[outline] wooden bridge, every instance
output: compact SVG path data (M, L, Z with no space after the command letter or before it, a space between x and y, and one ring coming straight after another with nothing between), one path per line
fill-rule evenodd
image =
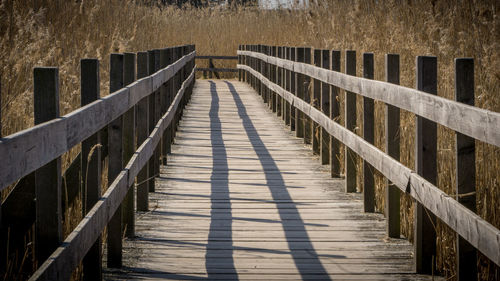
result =
M340 52L305 48L246 45L238 49L238 80L195 80L195 46L188 45L145 52L113 54L110 59L110 95L99 98L99 61L92 59L81 60L82 108L61 117L58 108L58 72L56 68L36 68L34 72L35 127L0 139L0 188L11 188L10 194L2 204L2 235L6 236L2 251L11 263L19 262L24 234L34 225L34 252L39 265L31 280L68 280L71 276L91 280L101 279L244 280L330 280L337 279L426 280L431 278L436 253L434 221L438 218L457 233L457 265L459 280L477 279L477 256L479 251L496 265L500 264L500 231L474 213L474 139L500 147L500 114L473 107L473 59L456 59L456 102L436 96L436 57L417 57L417 90L399 86L399 56L386 55L387 82L373 81L373 54L363 54L363 78L355 77L356 53L348 50L345 56L345 73L340 72ZM436 123L457 131L457 200L436 188ZM399 108L417 115L416 172L399 163ZM416 199L414 246L400 236L400 191ZM374 146L374 99L386 103L387 154ZM83 219L69 235L62 237L62 217L68 210L68 204L79 198L82 203ZM374 213L374 168L387 178L385 215ZM61 169L61 155L81 143L80 154L63 173ZM363 98L363 138L355 134L357 94ZM345 127L338 123L340 90L345 90ZM363 193L357 193L356 172L363 172ZM345 150L345 172L341 173L339 155L342 144ZM363 159L363 171L356 171L356 156ZM108 184L101 182L105 170Z

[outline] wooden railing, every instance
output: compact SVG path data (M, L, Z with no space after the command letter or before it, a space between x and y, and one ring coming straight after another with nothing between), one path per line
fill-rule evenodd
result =
M199 55L195 57L197 58L195 59L208 59L209 61L209 67L207 68L196 68L196 71L203 71L203 76L206 80L207 76L207 71L208 73L208 78L212 79L212 74L214 74L217 79L220 79L220 76L218 72L238 72L238 70L233 68L216 68L213 62L213 60L219 59L226 60L237 60L239 56L227 56L205 55Z
M374 66L373 53L363 53L363 78L356 77L356 55L354 51L345 51L345 73L340 72L341 52L329 50L313 50L309 48L282 47L258 45L239 46L238 59L239 79L249 83L262 96L263 100L295 130L297 136L312 144L313 150L318 153L323 164L331 164L332 176L340 176L338 157L340 141L346 146L345 166L346 192L356 192L356 153L363 159L364 210L368 212L374 212L374 183L372 167L378 170L387 178L385 199L387 223L387 233L389 237L400 237L400 191L409 194L416 202L414 226L415 268L418 273L431 273L436 249L436 236L433 224L436 216L457 233L457 264L459 280L477 279L477 249L497 265L500 265L500 231L475 213L475 139L500 147L500 113L473 107L474 95L473 59L456 59L456 101L445 99L437 96L437 61L435 57L417 57L417 89L399 86L399 55L386 54L386 82L373 80ZM437 188L437 123L457 131L457 176L456 199ZM416 114L416 172L399 162L399 108ZM386 103L386 153L374 146L374 99ZM363 138L353 132L356 125L356 94L363 96ZM340 89L345 90L345 127L338 124L339 108L338 94Z
M11 194L15 194L20 182L32 189L32 193L25 196L26 202L16 201L18 205L35 203L35 212L25 214L29 222L35 223L36 258L41 265L31 277L32 280L67 280L78 265L83 262L83 279L92 280L101 279L101 233L107 225L107 262L109 267L120 267L122 258L121 245L123 235L134 237L134 186L137 186L137 210L143 211L148 209L148 191L154 191L154 177L159 174L160 161L165 162L183 109L190 97L195 77L195 55L194 44L136 53L112 54L110 58L110 94L100 99L99 86L99 61L95 59L82 59L81 64L81 108L63 116L59 116L58 68L34 68L35 126L28 129L0 139L0 191L18 181ZM72 190L71 197L82 196L84 218L66 238L62 238L62 218L61 155L81 143L81 152L64 174L66 196L71 193L66 190ZM108 167L107 176L109 185L105 193L101 196L101 182L103 163L102 150L107 158ZM8 229L6 215L16 213L3 208L12 204L2 205L2 229ZM68 182L67 173L77 179Z

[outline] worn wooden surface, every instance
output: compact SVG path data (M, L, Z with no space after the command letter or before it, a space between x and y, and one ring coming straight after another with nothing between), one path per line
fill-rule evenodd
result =
M319 165L319 159L275 117L265 106L258 95L245 84L235 81L203 81L196 82L193 96L182 118L181 125L166 166L162 166L161 175L156 181L156 192L151 194L150 211L137 214L136 238L124 240L124 267L119 270L106 270L105 279L187 279L198 280L273 279L300 280L337 279L420 280L426 277L412 275L412 246L404 239L385 239L385 222L381 214L364 214L361 194L344 194L343 179L331 179L328 167Z
M309 104L273 83L246 65L238 65L238 68L243 69L259 79L268 87L279 95L282 95L299 110L308 114L314 120L327 130L332 136L353 150L396 185L402 191L407 193L427 208L451 228L498 265L500 264L500 231L473 212L468 209L425 179L413 171L374 146L369 144L354 133L332 120Z

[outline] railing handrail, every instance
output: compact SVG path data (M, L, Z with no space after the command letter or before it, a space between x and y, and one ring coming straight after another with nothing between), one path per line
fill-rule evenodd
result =
M121 89L63 116L4 137L0 139L0 184L0 191L10 184L34 171L58 157L102 128L134 106L143 98L156 91L161 85L172 77L189 61L195 57L195 51L185 55L170 65Z
M78 225L67 237L64 241L38 269L31 277L30 280L67 280L97 239L104 228L108 223L124 199L130 187L134 185L135 179L139 172L153 155L155 149L159 144L164 132L171 124L186 90L190 85L195 77L195 68L193 68L190 74L184 81L167 111L156 124L154 129L136 151L125 167L121 171L109 187L105 193ZM195 56L195 50L173 64L147 77L151 78L152 85L147 92L150 94L157 90L160 86L171 78L189 61ZM136 103L148 94L142 94L142 97L135 100Z
M194 58L199 59L220 59L233 60L237 60L238 58L238 56L231 56L213 55L198 55Z
M358 77L323 68L309 64L300 62L296 62L256 52L238 50L237 54L256 58L268 63L298 73L303 74L320 81L366 97L372 98L411 112L440 124L451 129L484 142L500 147L500 113L461 103L414 89L386 82Z
M248 72L268 88L282 97L322 127L330 134L350 148L379 171L401 190L411 196L496 264L500 266L500 230L445 193L436 186L415 172L373 145L341 125L310 104L271 81L252 67L238 63L237 68ZM298 73L306 75L331 85L399 107L402 103L400 96L406 97L410 94L415 95L421 98L409 100L416 106L407 105L405 109L427 118L465 134L476 136L471 130L455 125L463 119L457 121L444 120L425 111L437 104L445 104L457 111L464 110L460 117L476 122L475 118L484 118L477 121L481 123L481 127L486 133L477 138L499 147L500 121L500 114L486 110L464 105L456 102L433 96L420 91L379 81L374 81L320 68L314 66L273 57L256 52L239 50L237 54L263 60L270 64ZM458 114L461 112L454 112L448 114ZM468 115L474 113L474 118ZM376 94L377 89L382 92Z

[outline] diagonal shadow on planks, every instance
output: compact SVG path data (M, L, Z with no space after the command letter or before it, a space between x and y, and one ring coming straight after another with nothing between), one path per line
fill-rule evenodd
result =
M150 211L137 213L136 238L124 240L124 267L120 270L105 269L105 279L110 280L333 280L341 279L400 280L430 280L425 276L415 275L412 266L412 247L405 239L385 239L385 222L382 214L364 214L361 194L345 194L344 179L330 178L329 167L321 165L310 149L273 115L262 102L261 97L247 85L236 81L198 80L195 85L193 95L184 112L172 151L168 156L168 166L161 166L161 175L156 178L156 191L150 194Z

